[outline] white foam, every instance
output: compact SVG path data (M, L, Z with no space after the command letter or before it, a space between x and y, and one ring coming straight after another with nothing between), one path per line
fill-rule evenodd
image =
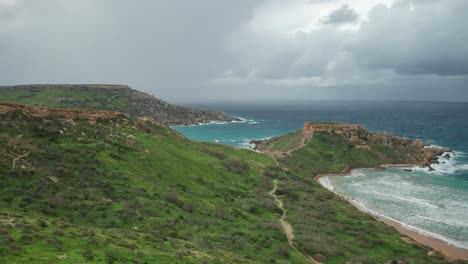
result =
M257 122L253 120L240 117L234 117L240 120L226 121L215 121L203 122L195 124L187 125L181 125L171 126L171 128L184 127L202 126L213 125L222 125L234 123L240 123Z
M453 174L457 172L468 171L468 164L462 163L459 162L459 158L464 156L464 152L445 152L437 158L438 164L432 164L433 171L431 171L426 167L414 167L413 170L417 171L431 174L442 175ZM447 155L449 155L449 159L443 158Z
M399 224L405 228L416 232L422 235L429 237L435 238L446 242L451 245L453 245L460 248L468 249L468 245L459 241L454 240L447 237L443 235L432 232L415 226L410 225L401 221L399 221L393 218L386 216L371 209L365 206L364 203L360 202L355 199L351 199L351 203L365 211L373 215L390 220Z
M425 236L435 238L457 247L468 249L468 240L464 236L468 223L465 219L467 214L468 202L463 196L463 191L454 192L442 186L430 185L423 182L419 184L418 178L425 176L411 173L398 172L398 169L386 170L359 169L352 171L350 175L341 178L336 184L346 184L339 189L331 184L333 175L320 178L319 183L329 190L346 199L358 207L372 214L392 221L410 230ZM458 168L468 164L462 164L455 158L456 154L451 154L451 165ZM418 167L407 167L416 170L420 170ZM440 165L447 165L447 160L443 158L446 163ZM421 170L425 173L431 173L426 170ZM357 200L349 197L357 197Z
M416 216L416 217L441 224L452 226L459 228L460 227L464 227L464 228L468 227L468 223L457 221L452 221L446 218L442 219L433 218L419 215Z
M441 174L451 174L455 173L459 171L468 171L468 164L459 163L458 161L460 156L463 156L457 153L445 152L438 159L439 164L434 164L431 166L435 169L430 173ZM449 159L444 158L445 155L449 155Z
M319 183L320 182L322 186L331 191L335 190L334 189L334 186L332 185L330 181L329 176L324 176L319 179Z
M251 140L249 139L243 139L243 141L240 145L240 149L241 148L253 149L255 146L255 144L251 143L250 144Z

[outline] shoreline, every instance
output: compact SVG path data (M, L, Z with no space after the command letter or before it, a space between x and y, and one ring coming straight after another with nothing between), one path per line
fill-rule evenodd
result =
M404 223L398 222L398 221L377 213L365 207L353 199L338 193L328 188L319 179L326 177L349 176L352 176L353 170L364 169L370 169L368 168L358 168L349 170L347 173L331 174L321 174L314 176L315 181L323 187L339 197L346 200L358 210L371 216L375 219L395 228L403 236L402 239L409 243L415 243L423 246L427 246L441 253L446 259L451 261L458 260L468 260L468 249L455 246L444 240L428 235L422 234L408 227L405 227ZM390 167L408 167L421 166L421 164L384 164L377 166L369 168L371 169L384 169ZM403 238L405 236L410 238L409 241ZM429 234L430 232L425 230L421 230ZM429 250L428 254L430 254Z
M170 125L169 127L174 129L178 127L194 127L212 125L221 125L237 123L245 123L250 121L251 120L241 117L237 116L233 116L233 119L229 121L217 121L213 120L209 121L196 123L186 124Z

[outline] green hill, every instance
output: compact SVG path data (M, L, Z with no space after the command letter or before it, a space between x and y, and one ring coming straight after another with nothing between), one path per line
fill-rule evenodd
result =
M111 111L117 111L129 114L134 117L146 117L154 119L158 123L164 125L182 125L204 123L211 121L232 121L237 119L220 112L216 112L192 109L168 103L151 95L131 89L127 86L117 85L20 85L16 86L0 86L0 102L7 103L15 103L57 108L89 109Z
M0 263L313 263L309 257L319 254L326 258L326 263L384 263L390 260L403 260L407 263L442 263L437 257L429 259L426 248L404 242L397 231L356 210L346 202L318 186L309 174L309 165L286 160L280 162L287 170L282 169L268 156L248 150L242 150L215 144L192 142L171 129L144 120L129 118L119 113L64 110L52 110L43 108L0 104ZM340 138L314 137L305 148L294 151L291 158L308 155L309 148L319 152L329 148L348 148ZM278 219L283 212L277 208L271 195L274 179L279 183L275 195L285 202L286 218L293 226L295 238L290 247Z
M290 250L278 224L272 199L267 194L272 185L261 173L274 163L269 157L246 150L239 150L219 145L191 142L167 127L158 126L150 122L128 119L123 116L98 119L91 125L85 114L71 119L58 113L46 117L40 116L41 108L30 108L27 114L22 111L5 111L0 116L0 216L1 222L0 263L59 263L58 256L66 255L69 263L83 263L88 261L113 263L172 263L179 262L198 263L202 260L207 263L269 262L273 259L288 259L299 264L302 258Z

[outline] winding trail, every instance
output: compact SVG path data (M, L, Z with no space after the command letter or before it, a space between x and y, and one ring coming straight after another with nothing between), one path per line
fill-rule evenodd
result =
M268 194L273 197L276 205L282 212L280 219L280 224L287 238L288 243L291 248L292 248L304 257L311 263L316 264L320 264L322 263L318 262L310 256L302 252L297 248L295 243L294 240L294 234L292 225L285 221L286 215L286 210L283 205L282 201L281 201L276 193L278 188L278 179L274 179L273 182L274 187Z
M287 222L284 220L286 216L286 210L284 209L282 201L280 200L276 194L276 192L278 188L278 180L276 179L274 180L273 181L274 187L269 193L274 199L276 205L282 212L280 219L280 223L283 230L286 235L288 242L288 244L292 247L294 247L294 238L293 229L291 225Z
M290 148L285 150L279 151L275 151L271 150L269 151L265 150L262 152L272 157L276 161L277 165L278 163L276 159L279 158L283 158L287 156L289 156L295 151L304 147L307 141L308 140L312 139L312 135L301 132L300 136L300 140L297 146L293 147L288 145L288 147L292 147Z
M282 229L286 236L289 246L297 252L306 259L307 259L309 263L316 264L323 264L317 261L313 258L307 254L298 249L296 244L294 240L294 230L291 224L286 221L287 212L282 201L281 201L279 196L276 193L278 189L279 180L274 178L273 183L273 188L268 194L274 198L275 205L282 211L279 221ZM290 150L286 152L263 152L270 156L274 161L277 166L281 166L275 154L281 153L280 157L286 155L290 155L294 151L301 148L306 144L306 140L312 138L312 136L302 135L302 137L298 147ZM287 168L282 168L283 170L287 170Z
M307 140L313 139L312 138L312 134L307 134L303 132L302 133L300 142L298 146L288 150L285 152L287 155L291 155L293 151L300 149L305 146Z

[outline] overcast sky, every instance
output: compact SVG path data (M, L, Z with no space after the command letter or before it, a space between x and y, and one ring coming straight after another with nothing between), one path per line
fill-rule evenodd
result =
M36 83L104 83L127 84L136 89L145 91L174 102L305 99L318 100L407 100L468 101L468 0L224 0L0 0L0 85Z

